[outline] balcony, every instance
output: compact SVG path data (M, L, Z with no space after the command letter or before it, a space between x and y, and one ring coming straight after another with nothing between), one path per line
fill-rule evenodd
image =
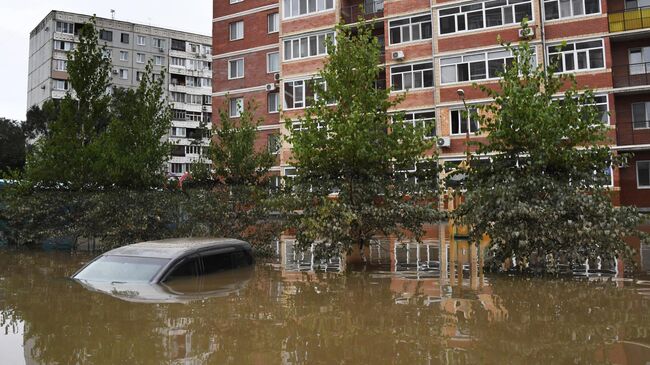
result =
M650 85L650 63L638 63L634 64L622 65L612 67L612 75L614 87L619 88Z
M346 24L356 23L360 17L366 20L383 17L384 4L383 0L378 0L374 1L364 0L362 4L348 5L344 5L341 10L343 18Z
M624 146L644 145L650 143L650 121L636 121L632 122L628 121L619 121L617 124L616 135L617 133L617 145Z
M617 12L608 13L609 30L611 33L650 28L650 7L643 7Z

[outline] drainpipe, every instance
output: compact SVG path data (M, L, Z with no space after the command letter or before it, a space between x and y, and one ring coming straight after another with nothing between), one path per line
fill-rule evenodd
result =
M546 70L547 66L547 56L546 54L547 52L545 34L545 25L544 21L545 17L545 12L542 0L538 0L538 2L540 10L540 15L539 24L542 46L542 52L544 69Z

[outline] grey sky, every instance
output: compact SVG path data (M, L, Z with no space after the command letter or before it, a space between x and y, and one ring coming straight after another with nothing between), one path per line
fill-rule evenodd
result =
M184 0L180 1L164 0L151 1L133 0L111 0L107 1L89 0L0 0L0 49L2 50L0 60L0 78L3 82L0 91L0 117L24 121L26 109L29 33L51 10L60 10L88 14L95 14L99 17L110 18L110 9L116 9L116 19L141 23L210 35L212 20L212 0Z

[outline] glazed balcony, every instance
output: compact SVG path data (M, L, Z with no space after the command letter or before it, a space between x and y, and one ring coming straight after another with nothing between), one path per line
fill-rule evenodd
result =
M620 88L650 85L650 63L637 63L635 64L621 65L612 67L612 73L613 83L615 88Z
M379 18L383 17L384 4L384 0L377 0L373 1L369 0L364 0L363 2L351 5L344 3L343 4L341 9L342 17L346 24L356 23L360 17L366 20L370 20L373 18Z
M611 12L608 14L609 30L611 33L628 31L650 28L650 7L642 7L638 8L630 9L623 11Z

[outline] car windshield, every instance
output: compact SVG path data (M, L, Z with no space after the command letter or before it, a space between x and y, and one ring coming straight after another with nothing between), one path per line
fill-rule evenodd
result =
M148 282L158 273L165 264L169 262L169 259L142 257L120 256L108 256L101 257L90 264L75 276L75 279L94 281L129 282Z

